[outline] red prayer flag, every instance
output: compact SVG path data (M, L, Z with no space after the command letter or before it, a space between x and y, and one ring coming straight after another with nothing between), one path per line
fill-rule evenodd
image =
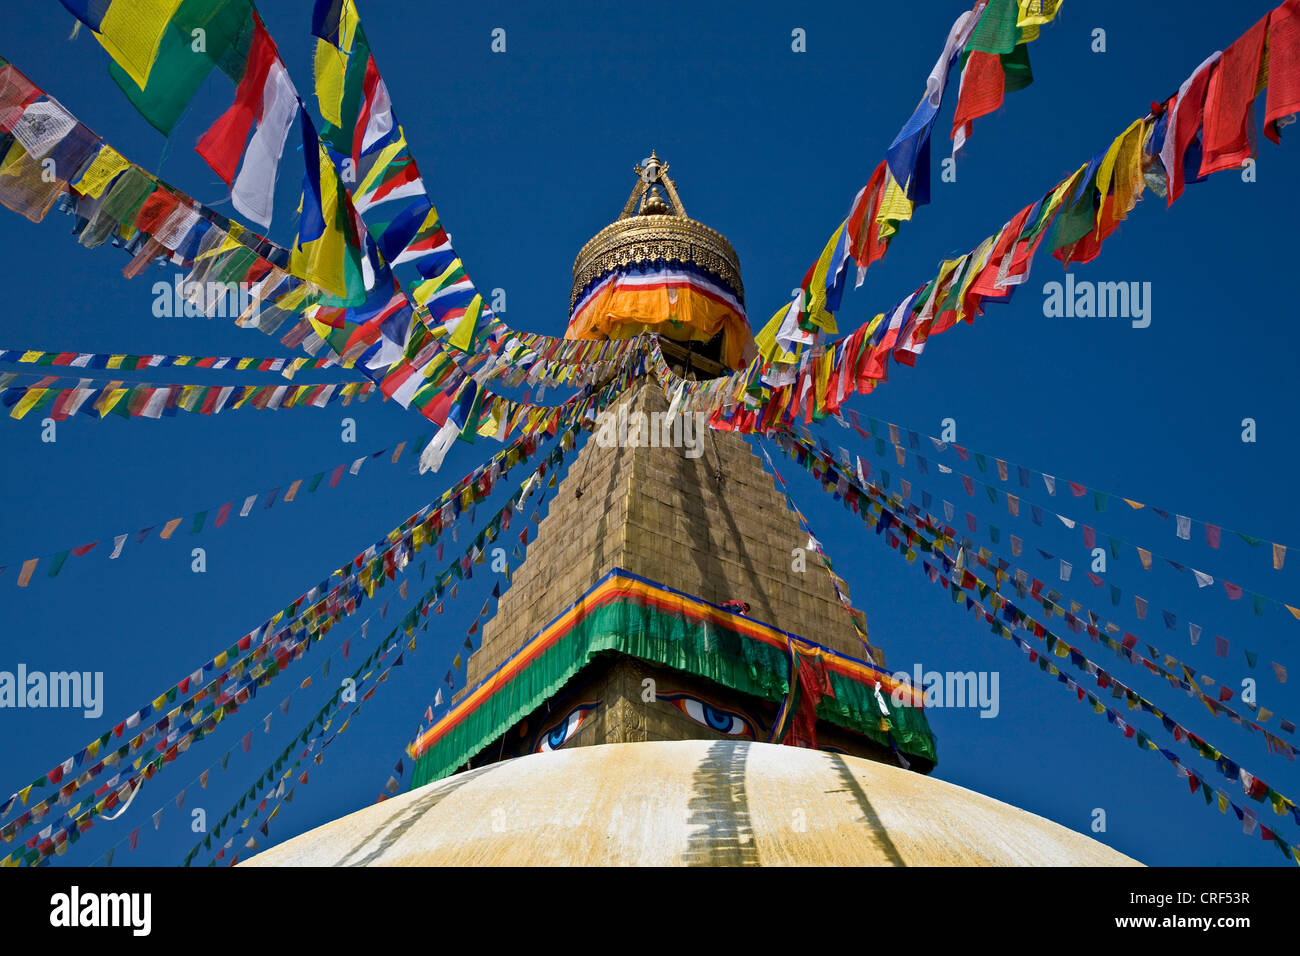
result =
M1265 112L1265 133L1275 144L1280 142L1277 121L1300 111L1300 0L1287 0L1269 14L1268 37L1268 81Z
M1005 75L999 55L980 51L971 51L961 77L959 96L953 121L953 139L962 126L975 119L993 112L1002 105L1005 91Z
M1203 153L1199 176L1239 166L1251 153L1248 125L1252 120L1251 106L1255 97L1256 83L1269 18L1265 16L1225 51L1209 82L1206 97L1202 139Z
M875 220L886 182L886 162L882 160L873 173L868 183L855 199L845 228L849 238L851 255L859 266L864 268L883 257L889 243L879 241L879 228Z
M266 31L258 14L253 12L254 33L244 74L237 87L234 103L199 140L196 150L208 164L228 185L232 185L253 123L261 117L263 94L270 68L278 58L275 45Z
M1184 156L1190 144L1202 126L1205 96L1210 77L1217 63L1194 74L1184 93L1171 108L1171 119L1167 137L1173 137L1172 168L1167 170L1167 205L1171 205L1182 194L1184 187Z

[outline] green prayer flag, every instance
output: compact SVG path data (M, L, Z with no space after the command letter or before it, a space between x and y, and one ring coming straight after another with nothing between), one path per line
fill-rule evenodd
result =
M1093 169L1081 189L1082 194L1078 200L1061 209L1056 218L1053 235L1049 239L1050 251L1055 252L1078 241L1091 233L1096 225L1098 195L1095 182L1097 169ZM1085 286L1085 290L1091 290L1092 286ZM1095 314L1095 302L1091 311Z
M1028 52L1028 44L1020 43L1009 53L1001 53L1000 57L1005 77L1004 93L1011 93L1021 90L1032 84L1033 78Z
M167 137L215 64L237 82L242 75L251 38L252 6L249 0L184 0L162 34L144 89L116 62L109 64L109 73L141 115Z
M66 550L55 555L51 560L51 565L47 575L52 578L58 575L67 559L70 552Z
M1011 54L1020 43L1021 31L1017 25L1019 10L1016 0L990 0L975 26L964 49L965 54L976 51L996 54Z

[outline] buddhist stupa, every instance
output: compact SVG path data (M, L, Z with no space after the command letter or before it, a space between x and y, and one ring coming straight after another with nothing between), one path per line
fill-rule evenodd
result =
M647 376L607 416L618 441L588 440L558 487L528 553L468 663L466 688L409 750L416 762L411 791L300 835L247 861L245 865L641 864L1134 865L1133 861L1098 842L1026 812L929 776L939 755L919 694L894 681L841 581L819 562L793 559L810 541L745 438L665 415L670 406L658 381ZM636 167L637 181L619 217L582 247L574 264L568 337L592 340L657 333L663 354L678 376L699 380L742 369L755 354L736 251L720 233L688 217L666 166L654 153Z

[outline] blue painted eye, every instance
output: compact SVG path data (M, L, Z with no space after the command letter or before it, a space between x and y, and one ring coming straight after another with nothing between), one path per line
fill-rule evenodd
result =
M565 744L575 734L585 721L590 712L597 706L599 702L577 705L566 717L548 731L543 733L536 748L536 752L548 752L556 750Z
M703 700L684 694L660 694L659 699L668 701L696 722L726 736L746 737L752 740L755 736L752 723L744 717L731 711L725 710Z
M710 705L704 703L703 710L706 724L716 730L726 733L732 732L732 727L737 718Z

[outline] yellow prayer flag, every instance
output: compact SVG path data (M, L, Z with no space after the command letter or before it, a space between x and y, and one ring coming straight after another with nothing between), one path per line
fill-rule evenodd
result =
M96 38L118 64L143 91L146 85L165 31L183 0L112 0L103 15Z
M876 222L882 224L881 234L882 238L888 238L897 231L897 222L911 220L913 213L913 203L907 197L904 191L894 178L891 172L886 169L886 186L875 218Z
M785 304L780 307L763 327L755 336L755 341L760 357L770 363L792 364L796 358L794 354L785 350L776 343L775 335L782 325L791 305Z
M819 328L830 333L838 331L832 313L826 312L826 286L834 256L847 222L847 219L838 226L825 245L814 267L807 290L805 309L808 319Z
M160 537L165 540L170 538L183 519L178 517L168 521L160 533Z
M1063 0L1018 0L1017 5L1018 9L1017 26L1023 29L1028 26L1039 26L1044 25L1052 21L1062 5Z
M198 402L199 397L203 394L205 386L187 385L182 387L182 391L177 403L182 410L191 411Z
M342 126L341 103L344 93L347 56L328 41L318 38L314 61L315 88L319 107L322 117L334 126Z
M81 194L94 198L98 198L110 182L131 165L123 156L109 146L104 145L78 181L72 185Z
M41 388L29 388L13 409L10 415L11 419L22 419L35 404L40 401L49 389Z
M1103 197L1103 202L1110 202L1113 215L1118 219L1125 218L1135 199L1135 194L1140 194L1142 180L1141 169L1141 146L1145 131L1144 121L1140 119L1135 121L1111 143L1099 167L1096 181L1098 194ZM1103 217L1098 215L1097 228L1099 233ZM1111 196L1112 177L1114 181L1114 190Z
M501 427L504 414L504 408L498 399L494 399L489 413L482 417L476 432L480 437L496 437Z

